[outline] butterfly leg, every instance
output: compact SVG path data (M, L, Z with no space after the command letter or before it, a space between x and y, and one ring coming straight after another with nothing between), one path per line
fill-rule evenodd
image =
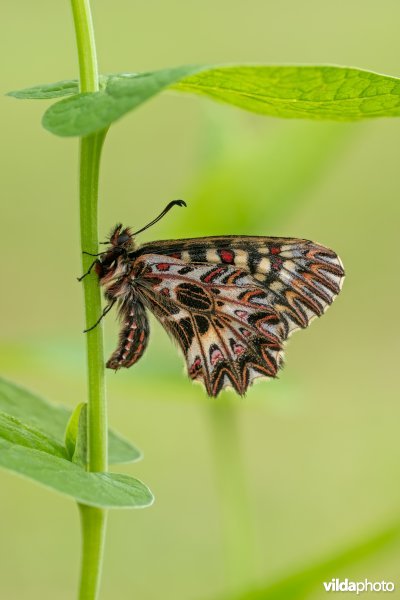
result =
M99 262L97 258L95 261L93 261L88 270L81 276L76 279L80 282L86 277L86 276L90 274L94 266L97 262ZM95 254L94 256L96 256Z
M86 333L96 328L101 321L107 314L111 309L115 303L117 299L114 299L106 306L102 312L101 316L99 318L94 324L94 325L87 329L82 332Z
M83 276L76 278L79 280L77 281L82 281L84 278L85 277L90 274L91 271L94 266L98 261L98 259L94 260L96 261L93 261L89 268L87 272L82 275ZM101 256L107 253L107 251L96 253L90 253L86 251L84 251L81 253L89 256L96 257Z

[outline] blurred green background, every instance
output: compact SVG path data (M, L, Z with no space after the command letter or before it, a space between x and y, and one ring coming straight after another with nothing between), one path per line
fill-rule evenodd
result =
M400 522L398 360L398 199L400 121L391 119L352 124L283 121L255 116L197 98L170 93L161 95L115 125L106 140L101 181L100 232L104 236L118 220L139 228L155 216L170 199L183 197L188 204L142 235L140 240L226 233L297 236L313 239L332 247L341 255L348 275L342 293L325 317L291 339L280 380L258 384L240 401L228 393L213 403L185 377L181 358L154 319L149 350L139 364L127 372L108 375L109 423L144 450L144 461L120 468L146 481L157 498L150 510L110 513L102 598L154 600L207 600L231 597L234 591L262 587L304 569L316 569L315 582L303 593L298 586L268 598L325 598L322 583L334 577L394 581L400 590L398 540L363 558L364 539ZM54 138L39 127L46 102L19 102L2 96L2 228L1 361L3 374L54 401L73 405L85 399L85 376L82 291L75 278L80 272L77 187L77 141ZM397 1L277 2L133 2L122 0L112 3L92 2L101 72L150 70L179 64L238 62L340 64L400 75L400 6ZM2 471L0 523L0 597L7 600L73 598L77 584L79 557L78 512L71 501ZM0 38L4 92L34 84L77 76L77 63L69 2L4 2ZM355 543L362 544L356 560L331 565L319 572L318 564ZM112 351L117 331L113 315L106 321L106 352Z

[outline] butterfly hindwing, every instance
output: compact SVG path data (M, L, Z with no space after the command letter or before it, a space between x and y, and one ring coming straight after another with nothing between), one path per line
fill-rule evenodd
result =
M282 346L285 328L277 312L269 305L265 290L245 271L229 265L211 265L195 263L188 264L181 260L163 255L144 255L138 258L137 268L140 274L136 279L137 292L144 305L152 311L166 329L178 342L185 354L189 376L203 381L209 394L213 396L226 386L232 386L240 395L244 393L255 377L275 377L282 360Z

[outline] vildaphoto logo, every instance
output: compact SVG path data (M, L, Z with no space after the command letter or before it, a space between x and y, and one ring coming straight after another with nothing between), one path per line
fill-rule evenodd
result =
M369 591L376 592L393 592L395 589L395 584L390 581L378 581L372 582L367 579L363 581L352 581L348 579L340 580L337 577L328 582L323 582L324 587L326 592L355 592L357 595L361 593Z

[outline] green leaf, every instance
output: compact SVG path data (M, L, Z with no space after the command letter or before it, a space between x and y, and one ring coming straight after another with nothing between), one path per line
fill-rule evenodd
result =
M153 497L149 489L142 482L127 475L110 473L93 473L87 472L79 466L65 459L29 447L18 445L4 439L0 439L0 466L32 480L60 493L73 498L81 503L102 508L137 508L152 505Z
M67 457L64 446L60 444L54 439L44 434L40 431L23 423L18 419L0 411L0 438L15 445L20 445L25 447L42 451L63 458Z
M88 440L87 409L87 403L81 403L80 408L78 422L78 427L76 433L75 443L75 447L74 452L72 456L72 462L86 468L87 464L88 456Z
M60 405L53 405L31 392L12 383L0 378L0 410L37 429L45 435L54 439L60 446L64 446L65 430L72 411ZM125 439L109 430L109 462L112 464L132 462L141 458L141 452Z
M306 66L231 65L212 67L186 66L140 74L132 73L102 76L100 91L93 94L79 94L76 81L66 81L42 85L8 93L16 98L50 98L73 95L49 107L43 118L43 124L46 129L60 136L83 136L108 127L113 122L155 95L170 87L177 91L198 94L257 113L276 117L338 120L349 121L381 116L400 116L400 79L359 69L335 66Z
M173 87L177 90L199 94L257 113L276 117L341 120L355 120L372 117L400 115L400 79L358 69L335 66L275 66L249 65L237 66L233 65L207 69L185 78Z
M53 133L62 136L84 136L105 128L128 112L134 109L167 87L178 81L188 74L196 71L199 67L187 66L141 74L118 74L109 76L105 88L98 92L89 94L79 94L73 97L64 99L50 107L44 114L42 123L44 127Z
M111 75L104 79L103 90L93 94L79 94L56 103L47 110L43 118L43 126L53 133L62 136L83 136L108 127L115 121L147 100L169 87L177 91L198 94L260 114L288 118L322 119L348 121L381 116L400 116L400 79L358 69L335 66L288 66L232 65L211 67L186 66L142 74L121 74Z
M87 463L87 403L80 403L73 412L68 422L65 433L65 447L69 458L74 463L86 467Z
M27 425L17 418L4 412L0 412L0 466L39 483L88 505L106 508L123 508L149 506L153 499L151 493L143 483L129 476L117 474L89 473L82 466L86 461L86 403L77 407L68 423L66 434L66 448L50 435L31 425ZM43 411L44 402L11 384L1 381L1 397L9 409L15 409L14 403L16 396L21 402L18 407L25 417L33 415L37 420L40 409L47 419L50 413ZM28 395L32 401L28 415L22 407L24 399Z
M41 84L31 87L19 90L7 92L7 95L18 99L50 99L73 95L79 93L79 82L76 80L64 80L58 82L47 84Z

